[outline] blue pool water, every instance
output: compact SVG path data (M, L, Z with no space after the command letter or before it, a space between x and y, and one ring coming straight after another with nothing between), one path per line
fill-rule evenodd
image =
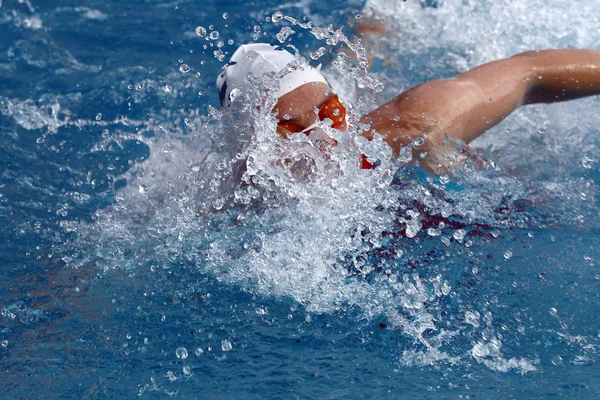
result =
M521 110L473 144L473 153L492 159L496 167L477 168L470 163L453 177L435 177L391 159L385 146L348 135L328 157L312 154L309 139L283 142L272 135L273 119L250 109L233 117L219 113L213 79L237 45L254 40L276 43L285 26L295 30L286 41L306 57L324 47L323 56L312 55L357 115L415 84L452 75L490 60L535 48L576 47L600 49L595 1L507 0L477 2L360 0L347 2L207 1L0 0L0 368L0 394L3 399L48 398L436 398L468 399L545 398L596 399L600 397L600 228L599 218L600 102L598 98ZM368 19L384 20L389 30L380 37L362 37L373 66L368 73L338 51L356 45L353 26ZM306 178L284 167L278 160L308 156L315 158L314 174ZM358 171L354 161L360 152L378 157L382 164L374 171ZM331 39L338 28L348 37L332 45ZM277 11L298 21L271 19Z

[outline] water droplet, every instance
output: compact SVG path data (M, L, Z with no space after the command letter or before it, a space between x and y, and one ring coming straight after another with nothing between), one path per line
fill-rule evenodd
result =
M450 179L448 175L442 174L444 175L440 175L439 178L440 183L445 185L445 184L449 183Z
M186 359L188 356L188 352L186 348L184 347L180 347L176 349L176 355L178 359Z
M2 347L6 347L8 346L8 342L7 340L3 340L1 343Z
M588 169L592 169L594 162L597 161L593 158L586 156L584 156L581 160L581 164L584 168Z
M228 13L226 12L225 13L224 12L222 16L223 18L224 19L228 19Z
M229 340L225 339L221 341L221 347L222 351L227 352L232 350L232 344Z
M552 364L556 366L563 365L563 360L561 356L558 355L554 355L551 360Z
M181 64L179 70L183 73L188 73L190 71L190 67L186 64Z
M137 90L138 91L143 89L144 88L144 84L143 83L139 83L135 85L135 90Z
M462 242L467 233L466 230L462 229L457 229L453 234L453 238L458 241L461 242Z
M242 91L238 88L235 88L231 90L230 95L230 99L233 101L242 95Z
M405 233L406 237L410 238L414 238L418 233L418 227L412 224L408 224L406 228Z
M102 113L98 113L95 118L97 120L95 121L99 121L101 120L103 115Z
M480 318L480 313L476 311L472 312L473 311L468 311L466 312L465 313L465 321L470 324L472 325L476 328L480 326L479 320Z
M513 254L512 250L509 249L505 251L503 255L506 260L507 260L511 258L512 258Z
M198 347L195 351L195 355L198 357L202 356L204 354L204 350L202 348Z
M232 39L230 39L227 41L228 45L233 45L234 44L234 40Z
M188 377L191 376L191 367L187 366L184 366L183 369L183 374Z
M217 210L221 210L223 208L224 204L224 200L222 199L216 199L213 204L213 207Z
M272 20L274 23L278 22L282 20L284 16L283 15L279 10L272 15Z
M261 27L258 25L254 25L253 30L255 33L259 33L261 31Z
M284 43L289 37L292 34L296 32L289 27L284 27L282 28L281 28L280 32L276 34L276 37L280 43ZM260 28L258 31L255 30L256 33L260 32Z
M225 57L225 55L222 50L218 49L220 50L215 50L213 53L214 57L218 59L219 61L223 61Z
M101 72L102 71L104 67L102 66L104 65L99 65L98 68Z
M441 229L431 227L427 229L427 234L430 236L440 236L441 234Z
M287 121L288 120L292 119L292 116L288 114L284 114L282 118Z
M203 37L205 37L207 32L205 28L201 26L199 26L195 28L195 32L198 36Z
M557 316L558 311L557 310L556 308L552 307L549 309L549 313L553 316Z
M319 49L315 51L310 53L310 55L311 59L316 60L321 57L326 53L326 48L324 47L320 47Z

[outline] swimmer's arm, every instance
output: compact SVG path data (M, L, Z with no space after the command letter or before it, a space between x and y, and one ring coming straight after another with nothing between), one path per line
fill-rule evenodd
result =
M364 134L370 139L374 130L383 135L397 157L401 148L409 144L417 137L427 136L426 147L432 148L445 142L446 135L468 143L501 121L520 106L525 104L558 102L596 94L600 94L600 51L568 49L535 51L523 53L510 58L496 61L478 67L451 79L433 81L416 86L364 117L362 121L371 125L371 130Z

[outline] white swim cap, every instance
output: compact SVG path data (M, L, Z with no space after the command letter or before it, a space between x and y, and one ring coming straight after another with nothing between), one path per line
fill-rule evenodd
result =
M233 89L240 89L248 85L245 78L250 73L260 78L267 73L278 73L290 63L295 60L294 56L283 48L264 43L254 43L240 46L232 56L230 61L219 75L217 79L217 87L222 108L229 107L232 100L230 96ZM284 75L279 82L278 98L307 83L314 82L327 83L319 71L306 63Z

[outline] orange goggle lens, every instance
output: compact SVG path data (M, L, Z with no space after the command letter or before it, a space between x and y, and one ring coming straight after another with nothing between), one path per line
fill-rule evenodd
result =
M345 130L347 128L346 123L346 109L339 99L337 95L336 95L325 102L319 111L318 116L321 121L327 118L333 121L332 126L333 128L341 130Z
M342 103L336 95L325 102L321 107L318 113L319 120L322 121L328 117L332 121L332 128L345 131L347 129L346 118L346 109ZM292 122L282 121L278 123L278 132L286 137L289 134L305 131L308 135L311 127L307 128Z

